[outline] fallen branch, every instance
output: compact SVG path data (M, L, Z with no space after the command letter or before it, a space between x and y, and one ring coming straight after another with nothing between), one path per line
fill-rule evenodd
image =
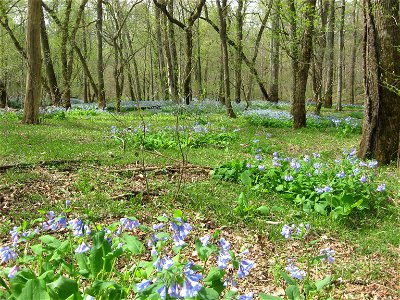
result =
M68 160L62 159L64 160L59 160L41 161L33 163L21 163L10 165L4 165L0 166L0 172L4 172L10 169L18 168L22 169L31 168L37 166L45 166L60 165L65 164L90 163L97 163L100 161L97 159L92 159L86 160L84 159Z

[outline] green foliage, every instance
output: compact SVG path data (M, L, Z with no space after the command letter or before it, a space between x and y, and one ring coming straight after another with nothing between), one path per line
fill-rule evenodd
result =
M380 205L385 198L384 186L374 183L377 174L375 170L376 162L367 163L360 161L354 157L355 152L345 153L346 157L333 163L322 161L318 158L311 158L307 156L302 159L288 158L280 158L275 153L272 166L266 168L261 163L252 165L244 161L233 161L216 168L213 174L213 178L238 182L257 191L268 193L278 193L284 198L290 200L308 214L314 212L324 215L329 215L334 219L348 216L354 212L375 208ZM236 211L242 215L246 213L253 208L244 201L240 201Z

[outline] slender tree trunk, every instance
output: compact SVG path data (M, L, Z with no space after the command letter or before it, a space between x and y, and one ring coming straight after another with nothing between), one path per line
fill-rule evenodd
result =
M335 0L330 0L329 11L328 28L327 37L327 48L328 52L327 59L327 63L326 86L324 96L324 107L329 108L333 107L332 106L333 84L334 80L333 75L334 66L333 68L334 56L334 41L335 19Z
M237 4L236 15L236 41L237 47L236 51L235 70L235 96L234 98L237 104L241 102L242 73L242 61L241 54L243 51L243 33L244 11L244 0L238 0Z
M2 79L0 77L0 108L5 108L7 103L7 97L6 82Z
M174 93L177 95L175 101L180 102L179 96L180 92L180 89L179 82L181 82L179 70L179 66L177 53L176 42L175 32L173 23L169 22L168 27L168 45L171 55L171 63L174 71L171 75L175 76L174 77L175 89ZM168 0L168 9L172 17L174 17L174 0L170 0L169 2Z
M97 14L96 26L97 46L97 66L98 88L97 100L98 102L99 108L103 109L106 108L105 89L104 78L103 47L103 39L102 35L103 25L103 8L102 6L103 0L97 0L96 10Z
M338 64L337 95L337 104L336 108L337 112L342 110L342 106L343 84L343 80L344 58L344 30L345 8L345 0L342 0L341 4L340 13L339 35L338 43L339 49Z
M160 84L161 98L164 100L168 100L168 93L167 82L165 62L164 53L164 48L161 32L161 18L160 9L157 7L155 7L155 20L156 38L157 52L158 62L159 76Z
M329 8L329 0L319 0L319 8L320 12L321 24L319 35L315 38L316 44L314 48L313 71L313 96L316 103L315 114L320 115L323 99L322 100L323 74L323 68L325 56L326 44L326 33L327 19L327 15Z
M202 73L201 58L201 49L200 30L200 23L198 20L197 25L197 71L198 91L198 98L202 100L204 98L203 91Z
M358 15L357 4L357 0L353 0L353 11L352 15L353 19L353 38L351 54L350 70L349 81L349 88L350 92L349 97L350 104L354 104L355 102L355 67L356 63L357 45L357 23Z
M167 69L169 94L173 101L178 102L179 102L179 100L177 88L177 81L176 72L173 61L173 57L171 51L171 45L168 32L168 25L166 16L162 16L163 24L162 22L162 27L164 39L164 48L166 56ZM174 26L171 23L170 26Z
M365 109L365 114L363 126L363 132L359 152L361 158L376 158L380 164L387 164L398 157L399 150L400 114L400 85L398 79L400 75L400 53L398 50L400 46L399 5L398 0L364 0L364 79L366 96Z
M61 97L61 93L58 86L56 77L51 56L51 52L46 28L44 20L43 9L41 9L41 42L44 59L44 61L47 77L48 84L53 105L58 106L60 105Z
M228 5L227 7L227 0L216 0L217 4L219 16L220 24L220 38L222 50L222 61L224 73L224 80L225 100L225 104L227 111L227 115L231 118L236 118L236 114L235 114L231 105L230 92L230 85L229 66L229 62L227 42L227 37L226 39L227 31L227 26L226 22Z
M274 102L278 102L279 96L279 65L280 67L279 60L279 50L280 46L279 33L280 11L280 2L278 1L275 6L273 20L272 19L271 35L272 33L271 39L271 43L270 66L271 72L270 97L270 101Z
M41 94L41 51L40 46L41 12L41 0L28 0L27 34L26 38L27 52L27 70L26 91L24 105L24 111L22 121L22 123L31 124L35 124L39 123L39 109Z

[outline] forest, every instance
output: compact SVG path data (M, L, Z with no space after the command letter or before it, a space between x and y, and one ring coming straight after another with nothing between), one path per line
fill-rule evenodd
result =
M0 299L236 299L241 300L262 299L399 299L400 234L398 229L400 210L400 4L397 0L17 0L0 0Z

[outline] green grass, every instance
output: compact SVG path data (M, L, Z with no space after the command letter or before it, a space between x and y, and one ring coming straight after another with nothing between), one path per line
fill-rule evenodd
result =
M238 233L244 228L265 236L274 243L278 253L287 251L286 245L280 236L281 225L274 225L269 222L294 223L309 222L315 234L332 237L347 253L339 253L334 271L337 276L349 281L356 277L372 281L389 280L390 274L385 272L385 266L399 265L400 232L398 228L400 215L398 191L400 187L397 170L393 167L384 167L381 171L391 191L391 202L355 219L333 221L321 215L306 215L286 200L272 194L250 193L250 202L256 206L265 205L272 209L268 216L258 215L244 219L234 213L235 202L243 189L241 185L214 180L207 176L198 177L188 171L182 184L178 186L179 174L164 172L163 167L177 164L181 159L181 153L176 149L146 151L143 157L140 149L128 145L124 151L120 142L112 138L110 131L112 124L119 127L138 126L142 120L136 111L120 115L104 114L93 116L67 115L63 120L45 119L42 124L33 126L23 125L17 120L10 118L0 118L0 166L31 164L27 167L16 167L0 173L0 188L13 191L8 215L1 218L0 237L5 236L13 223L19 224L24 220L36 218L39 210L52 210L59 211L63 208L65 197L71 200L77 214L92 210L98 221L118 218L128 215L136 215L140 218L147 219L173 209L180 209L193 216L199 214L209 221L215 222L217 227L225 226ZM256 139L260 140L259 144L271 154L275 151L292 156L297 156L319 152L323 157L333 159L339 157L344 149L355 147L359 144L360 135L339 136L333 128L327 129L304 128L300 130L258 127L251 125L243 118L231 120L220 114L208 114L205 118L186 114L178 121L183 125L192 125L199 120L212 123L214 127L240 128L239 140L224 148L206 147L183 149L189 164L214 167L235 159L253 158L254 154L246 147ZM147 172L150 189L163 191L158 197L147 197L143 195L129 196L116 199L112 197L138 189L146 190L141 170L129 171L134 167L140 167L143 158L148 166L158 166L161 170L157 173ZM158 114L144 111L143 116L145 123L151 123L154 128L162 128L167 125L174 126L176 121L174 116L166 113ZM34 167L42 162L70 160L75 162L55 163ZM270 270L277 274L276 266L272 265ZM50 186L49 190L45 189L46 184Z

